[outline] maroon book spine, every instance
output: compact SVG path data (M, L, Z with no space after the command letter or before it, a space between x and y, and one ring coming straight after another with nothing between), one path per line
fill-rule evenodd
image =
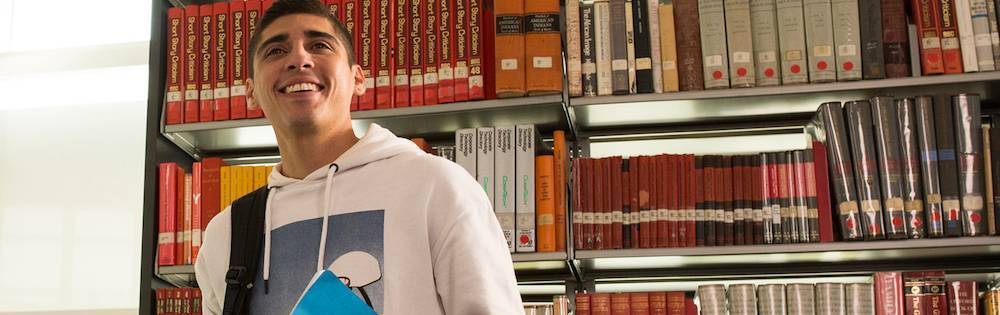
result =
M952 281L947 284L948 315L977 315L979 310L977 282L973 281Z
M583 293L577 293L575 299L575 310L574 315L592 315L591 308L591 294Z
M630 213L630 223L631 221L630 231L631 241L630 248L641 248L640 243L641 239L640 234L640 219L641 213L639 191L640 175L642 171L640 167L640 157L629 157L629 164L630 173L629 190L630 194L629 196L632 209Z
M899 272L879 272L874 275L875 297L875 303L876 315L904 315L903 288L903 275Z
M928 312L923 314L943 314L948 313L947 303L945 275L944 271L937 270L939 271L927 271L923 272L924 281L925 287L923 291L925 295L925 304Z
M623 208L622 187L623 178L622 165L622 157L615 157L611 159L611 166L609 170L611 173L611 186L609 190L611 194L612 205L611 209L613 212L611 228L611 248L618 249L622 249L622 231L623 221L622 212Z

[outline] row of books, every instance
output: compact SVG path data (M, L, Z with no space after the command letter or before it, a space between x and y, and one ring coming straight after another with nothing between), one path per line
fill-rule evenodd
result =
M371 2L354 0L324 0L331 14L340 20L353 37L355 59L365 75L365 94L352 100L351 111L428 105L503 97L560 93L562 89L562 61L560 45L560 8L558 0L506 1L474 0L379 0ZM167 81L166 124L174 124L263 117L260 108L246 106L246 81L248 77L247 43L259 20L270 5L270 0L236 0L168 9L167 30Z
M490 199L496 216L506 238L511 252L545 252L566 251L566 162L568 157L564 131L554 131L554 146L550 148L543 142L534 124L521 125L461 129L455 132L454 161L475 177Z
M825 166L813 161L816 151L802 150L744 155L713 155L669 154L653 156L615 157L597 159L581 158L573 160L573 217L574 243L577 249L599 249L685 247L817 242L834 240L829 217L822 217L819 213L829 213L829 209L820 209L822 199L819 194L828 187L816 187L824 181L816 175L825 173Z
M271 171L271 166L226 166L220 158L209 157L193 163L189 172L176 163L160 163L159 168L158 195L158 266L189 265L196 261L202 243L204 231L212 218L240 197L266 185L267 176Z
M841 238L845 240L861 240L961 236L975 236L995 234L997 226L994 197L997 188L993 179L995 158L990 157L992 144L1000 139L982 127L979 95L964 94L938 99L928 96L895 99L883 97L840 103L822 103L809 132L826 145L829 162L833 204L837 212Z
M158 288L155 292L155 297L156 315L202 315L202 294L200 289L196 288Z
M643 292L621 293L577 293L575 303L575 315L615 315L619 314L640 315L690 315L699 314L698 307L695 303L695 293L676 291L674 292Z
M523 306L525 315L569 315L569 308L570 300L564 295L557 295L553 297L552 303L524 303Z

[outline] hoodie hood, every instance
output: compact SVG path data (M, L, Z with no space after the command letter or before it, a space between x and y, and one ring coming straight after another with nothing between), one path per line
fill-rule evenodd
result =
M265 294L268 290L268 282L270 274L272 200L284 188L300 182L325 181L322 199L323 222L319 242L319 252L317 256L316 272L322 272L325 268L324 264L326 236L328 232L329 218L334 201L333 196L333 183L335 175L378 161L386 159L402 154L425 154L413 142L396 136L390 131L376 124L371 124L366 134L356 143L333 162L314 171L301 180L287 177L281 174L281 163L277 164L268 178L269 195L266 203L263 276Z

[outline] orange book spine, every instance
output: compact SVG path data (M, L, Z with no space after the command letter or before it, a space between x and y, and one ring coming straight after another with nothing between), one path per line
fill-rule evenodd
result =
M556 236L556 251L566 251L567 242L566 237L567 198L566 194L567 182L567 161L568 157L564 130L557 130L553 132L554 146L554 171L554 197L555 213L554 213Z
M630 306L630 293L611 293L611 315L630 315L631 311Z
M944 65L942 57L942 48L940 36L941 30L938 23L938 12L934 3L939 0L911 0L911 7L913 11L912 16L917 29L918 40L920 51L920 57L922 68L922 73L925 75L944 73Z
M230 3L231 50L232 54L231 59L231 63L232 83L230 89L230 118L235 120L247 118L247 97L246 93L247 65L246 55L247 47L247 27L246 2L242 1L234 1Z
M410 11L410 0L396 0L394 8L395 14L394 34L393 63L393 67L392 74L394 75L393 88L394 93L393 100L393 107L407 107L411 106L410 96L409 73L410 68L408 52L410 52L410 38L407 36L411 29L411 20L408 14Z
M175 168L176 188L175 193L169 196L175 199L173 211L174 239L174 246L175 264L186 264L185 256L184 235L185 222L184 218L185 201L186 197L185 190L185 181L186 173L184 169L180 167Z
M194 162L192 166L191 197L191 262L197 261L197 257L199 253L202 242L203 220L203 205L202 201L204 196L203 193L203 166L202 162Z
M375 109L376 97L377 91L375 83L376 79L376 60L374 55L377 51L376 29L375 25L379 7L376 5L375 0L360 0L360 4L358 8L359 14L358 22L360 25L358 29L358 34L359 38L356 48L359 52L358 64L360 65L364 76L364 83L365 93L359 96L358 110L370 110Z
M468 49L469 67L468 91L470 100L480 100L485 98L484 75L484 47L485 39L484 34L485 30L483 8L482 4L484 0L468 0L469 18L468 24L469 30L469 44Z
M377 0L376 12L373 16L377 17L374 23L375 55L375 73L376 77L375 84L375 109L387 109L393 107L393 97L394 93L392 85L393 69L392 47L394 40L393 38L395 21L393 17L393 6L394 0Z
M454 32L455 39L454 43L455 47L454 56L454 83L453 88L455 101L466 101L470 100L469 93L469 23L470 19L469 14L469 0L455 0L454 5L455 18L454 23L455 27Z
M184 9L180 8L169 8L167 12L168 30L167 64L166 93L166 124L178 124L183 123L184 91L183 92L184 50L184 41L185 37L182 35L184 24Z
M421 0L410 0L408 3L409 8L408 37L409 43L407 47L408 51L409 81L409 102L410 106L424 106L424 84L423 69L424 53L423 49L424 19L424 13Z
M199 121L204 122L212 121L214 118L214 106L215 52L216 48L214 38L214 13L212 4L206 4L197 6L199 11L199 53L200 57L199 72Z
M214 36L215 44L214 65L215 67L213 119L217 121L230 119L230 91L229 87L231 82L232 66L232 52L230 51L232 42L231 33L231 24L229 21L229 4L224 2L213 3L214 24Z
M437 30L439 10L436 0L423 0L423 17L424 28L423 32L424 46L423 75L424 105L434 105L439 103L438 96L438 86L439 82L438 71L438 46L439 34Z
M243 62L244 68L243 72L249 74L249 66L248 59L254 57L247 55L248 51L246 46L256 29L256 25L262 16L261 5L260 0L247 0L245 6L247 21L244 43L244 58ZM262 109L259 105L247 103L246 114L246 118L260 118L264 117Z
M560 5L559 0L533 0L524 2L524 26L525 76L526 92L530 95L537 95L561 93L563 85L561 47L561 40Z
M158 223L159 227L158 242L158 256L157 261L159 266L170 266L176 264L175 247L175 243L176 197L176 175L178 166L174 163L161 163L159 166Z
M453 67L455 52L455 32L454 0L430 0L437 2L439 6L438 17L438 97L438 103L449 103L455 101L454 94L454 71Z
M360 23L358 23L359 13L359 9L356 0L343 0L342 5L343 16L341 20L344 25L346 30L350 33L354 45L355 61L360 63L361 54L359 29ZM360 98L356 95L354 95L351 101L350 110L355 111L359 110L359 106Z
M524 2L520 1L496 1L494 5L494 10L496 27L495 42L495 74L496 94L498 98L517 97L525 95L526 86L525 79L525 64Z
M189 5L184 10L184 52L183 57L184 61L183 75L184 89L184 123L190 123L199 122L199 73L200 57L198 49L200 47L199 38L199 7L195 5Z
M541 155L535 157L535 185L537 237L538 252L552 252L556 251L555 219L555 184L553 168L554 164L552 155Z

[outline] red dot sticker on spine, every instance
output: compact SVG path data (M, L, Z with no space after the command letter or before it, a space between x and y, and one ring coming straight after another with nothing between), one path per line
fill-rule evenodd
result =
M828 66L828 64L824 61L819 61L817 64L817 68L820 70L826 70Z
M790 69L791 69L791 72L796 74L800 72L801 71L801 67L798 65L792 65Z
M973 213L970 217L970 219L973 223L977 223L981 221L981 215L977 213Z
M775 73L774 69L770 68L767 68L764 72L765 76L768 77L773 77Z
M748 71L744 68L739 68L737 71L737 75L741 77L742 77L746 76L747 72Z
M921 218L914 217L911 222L914 227L918 227L922 226L923 221L919 219Z
M849 216L846 220L845 224L848 229L854 229L855 227L855 222L854 218L850 217Z
M940 221L942 220L941 213L939 212L933 212L932 215L932 220L936 221Z
M953 221L959 219L958 210L956 209L950 209L948 215L948 219Z
M524 244L524 245L528 244L530 240L528 236L526 235L522 235L519 240L520 242L520 244Z
M892 225L895 227L899 227L903 225L903 221L902 217L896 217L892 219Z
M853 69L854 68L854 64L852 62L848 61L843 64L843 69L849 71Z
M721 79L723 75L721 71L716 71L714 72L713 73L713 78L716 79Z

